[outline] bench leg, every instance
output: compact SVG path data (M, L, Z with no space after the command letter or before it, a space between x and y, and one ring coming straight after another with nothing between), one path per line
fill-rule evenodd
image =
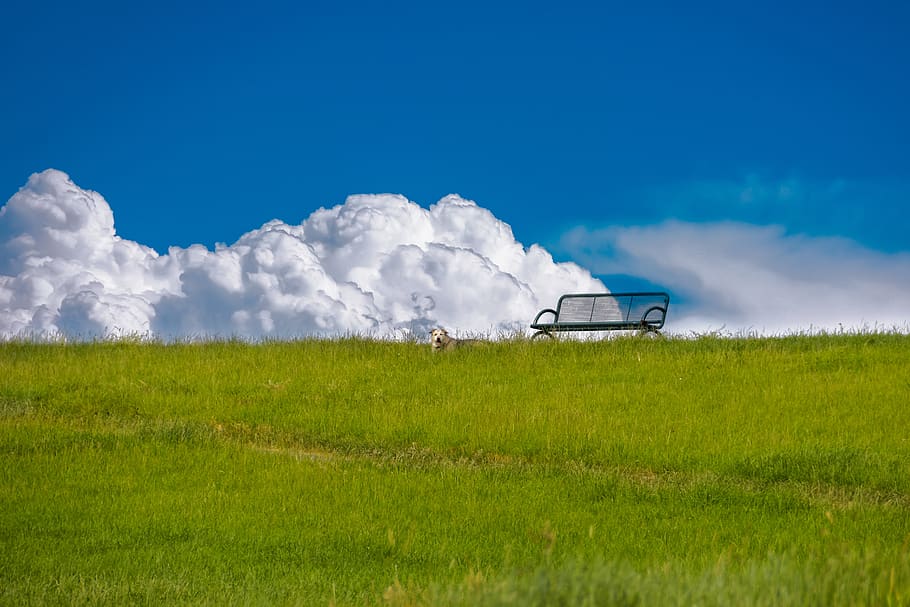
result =
M539 330L531 337L532 340L537 339L543 336L547 336L551 339L555 339L555 337L552 332L547 331Z
M639 331L638 336L644 338L659 338L663 337L662 333L658 329L644 328Z

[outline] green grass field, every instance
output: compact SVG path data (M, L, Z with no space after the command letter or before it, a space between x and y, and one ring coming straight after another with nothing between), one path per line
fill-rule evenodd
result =
M507 341L435 356L426 345L353 339L265 343L166 344L130 342L83 344L0 343L0 604L609 605L910 605L910 337L891 333L750 339L617 339L591 343Z

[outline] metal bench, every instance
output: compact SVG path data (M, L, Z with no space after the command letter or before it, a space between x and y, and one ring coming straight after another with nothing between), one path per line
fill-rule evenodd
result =
M533 337L545 335L553 338L555 332L580 331L636 330L645 333L658 333L664 324L669 303L669 294L662 292L637 292L629 293L565 294L559 298L556 309L545 309L539 312L529 327L537 331ZM541 317L546 314L553 314L553 319L549 322L541 322Z

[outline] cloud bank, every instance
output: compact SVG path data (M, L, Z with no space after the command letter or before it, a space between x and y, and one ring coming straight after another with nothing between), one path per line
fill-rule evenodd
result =
M163 256L147 246L116 236L112 209L100 194L80 188L64 173L51 169L35 174L0 210L0 337L64 335L75 339L143 334L168 339L216 337L280 338L351 333L388 336L405 331L419 333L441 325L460 332L496 332L526 326L540 308L552 306L563 292L604 290L604 285L576 263L558 263L539 245L527 247L516 241L509 226L472 202L451 194L427 209L396 195L358 195L331 209L320 208L298 226L275 220L245 234L233 245L173 247Z
M677 301L667 318L675 332L723 330L774 335L802 331L877 330L908 330L910 321L910 252L884 253L866 248L851 240L789 234L784 228L732 222L694 223L671 221L647 227L615 227L599 230L578 228L564 236L563 245L575 259L597 274L629 274L644 277L667 288Z

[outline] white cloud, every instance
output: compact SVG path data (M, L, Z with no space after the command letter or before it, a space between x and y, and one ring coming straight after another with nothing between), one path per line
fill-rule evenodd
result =
M782 227L723 222L702 224L671 221L648 227L615 227L592 231L580 227L566 235L562 244L584 265L597 274L621 273L642 276L667 288L683 305L672 306L667 325L674 331L704 331L724 328L733 332L786 333L796 331L824 330L907 329L910 318L910 253L882 253L864 247L851 240L788 234Z
M462 332L489 332L525 326L539 309L553 305L561 292L603 290L604 286L576 264L555 262L547 251L536 245L526 248L515 240L510 227L474 203L452 195L425 209L395 194L351 196L343 205L316 211L299 226L275 220L243 235L236 243L211 250L199 245L172 249L165 255L116 235L112 210L100 194L79 188L61 171L47 170L36 175L0 209L0 336L64 334L83 338L125 334L153 334L166 339L209 336L282 337L360 333L387 336L400 329L422 331L438 324Z

